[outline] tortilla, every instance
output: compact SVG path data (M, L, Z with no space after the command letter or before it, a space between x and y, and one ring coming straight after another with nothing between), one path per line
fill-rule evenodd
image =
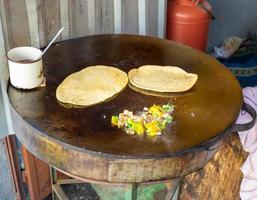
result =
M151 96L167 98L177 97L193 95L196 91L193 89L189 90L191 91L181 92L159 92L148 90L142 89L135 86L130 83L128 85L129 89L130 88L136 92L140 93L144 95Z
M108 66L98 65L96 66L91 66L84 69L78 72L72 74L65 78L63 82L59 85L56 91L56 95L57 99L61 102L75 105L80 106L88 106L96 104L104 101L111 98L117 94L125 88L128 82L128 78L126 73L116 68Z
M177 67L171 66L146 65L142 66L137 69L133 69L129 71L128 76L131 84L135 86L136 87L147 90L159 92L184 92L192 88L196 82L198 78L198 75L192 73L188 73L182 69Z

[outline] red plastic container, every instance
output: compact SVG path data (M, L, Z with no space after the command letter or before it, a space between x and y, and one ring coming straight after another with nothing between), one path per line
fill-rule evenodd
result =
M211 17L205 10L199 7L191 0L168 0L167 9L167 36L166 34L167 39L179 42L200 50L205 51L207 46L208 35L209 25ZM203 0L199 0L209 11L211 11L211 6L207 1Z

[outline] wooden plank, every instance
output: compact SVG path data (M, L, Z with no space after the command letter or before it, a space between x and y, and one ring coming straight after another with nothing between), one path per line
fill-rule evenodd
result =
M224 199L239 200L240 198L239 193L240 185L243 175L240 168L244 162L247 157L248 153L244 151L241 144L237 134L232 134L222 146L216 155L207 163L205 167L200 170L188 175L184 178L179 197L179 199L192 199L197 200L210 199L215 200Z
M70 37L73 38L84 36L88 34L88 16L87 1L81 0L70 0L69 2L69 6L70 32Z
M66 13L69 13L69 0L60 0L60 14L61 22L61 26L65 28L64 29L61 35L62 40L66 40L70 38L69 29L69 15Z
M47 43L50 42L61 27L60 14L60 4L59 0L44 0L45 8L45 22L46 35L46 39ZM61 39L57 39L56 41L60 40Z
M5 113L5 118L7 122L7 128L8 128L5 133L4 131L1 135L3 137L8 134L13 134L12 123L9 107L9 101L6 90L9 76L8 71L7 61L6 56L6 51L5 47L7 46L5 43L4 36L5 38L3 27L1 22L5 20L0 20L0 82L1 88L0 95L2 95L2 97Z
M95 0L95 34L101 34L102 20L101 4L101 0Z
M114 4L113 0L105 0L105 3L104 1L100 1L102 2L102 9L103 7L102 13L104 13L103 16L103 24L104 24L103 28L102 33L114 33Z
M6 147L6 143L5 139L1 139L0 142L0 172L1 176L0 181L0 195L1 199L16 199L16 195L14 182L13 181L9 163L8 156L7 157L8 153ZM3 105L0 105L1 106L0 108L1 110ZM6 132L8 133L8 131L6 128ZM1 88L0 91L1 92ZM1 93L0 94L1 97Z
M37 182L37 175L35 171L35 166L33 156L27 151L23 145L22 146L22 154L24 163L25 171L24 171L26 183L28 187L30 199L33 200L39 199L39 186Z
M21 173L21 169L19 163L16 144L16 136L12 135L5 138L5 142L8 154L8 159L10 166L10 168L15 187L16 197L17 200L21 200L25 199L25 194L24 190L22 177Z
M88 11L87 9L88 17L87 15L88 23L88 34L90 35L95 34L95 28L96 30L95 23L95 2L91 0L87 0L87 7Z
M4 37L2 29L1 17L0 19L0 87L1 85L0 90L0 139L1 139L9 135L7 119L6 116L7 108L5 108L5 104L7 104L7 100L6 87L8 79L8 72L6 60L6 55L5 46ZM4 164L0 162L0 168L2 164L3 165ZM0 146L2 145L0 142ZM5 91L5 96L4 94ZM4 154L3 157L5 156ZM0 192L1 195L1 190ZM5 102L4 100L5 98ZM0 188L1 189L1 185Z
M46 45L46 44L50 42L50 41L58 31L61 27L60 7L60 1L58 0L46 0L42 1L38 0L37 2L39 25L39 31L40 45L41 47ZM60 39L59 37L56 41L57 41L61 40Z
M152 36L157 36L158 34L158 1L154 0L146 0L146 16L145 20L146 24L146 34Z
M142 35L146 35L146 0L139 0L138 3L138 18L139 34Z
M60 185L55 184L51 187L53 187L53 192L55 192L55 193L59 199L64 200L69 200L67 196L64 192L60 186Z
M37 5L36 1L34 0L25 0L26 4L26 10L28 14L29 12L28 17L29 30L30 38L30 44L31 46L39 48L40 46L39 40L38 23Z
M0 78L1 84L3 87L7 87L6 86L8 79L8 71L6 55L5 44L4 36L4 32L1 19L0 17ZM3 88L4 90L6 89L4 88Z
M49 165L38 159L29 152L24 148L26 147L22 146L22 153L25 167L26 181L26 182L28 186L30 198L32 200L41 200L43 199L51 193L52 187L51 189L50 172Z
M73 179L58 179L57 182L58 185L75 184L84 183L86 182L79 181L81 180Z
M122 17L121 13L122 11L122 0L114 0L114 33L121 33Z
M122 20L123 21L122 26L122 30L124 33L131 34L138 34L138 0L132 0L126 1L128 0L123 0L122 3L123 3L122 12L123 17Z
M38 0L36 0L37 6L38 19L38 23L39 37L40 47L42 47L46 45L46 36L45 38L46 33L44 32L46 32L45 27L45 19L44 15L45 17L44 1Z
M99 34L104 34L113 33L114 31L114 11L113 0L96 0L96 33Z
M158 0L158 37L163 38L167 37L166 36L166 23L167 7L167 0Z
M15 1L17 0L4 0L4 7L6 16L7 26L7 30L10 48L17 46L29 45L30 43L29 29L27 12L26 7L25 0Z
M0 88L0 139L1 139L9 135L8 129L6 116L5 111L3 98L1 86Z
M35 165L35 169L37 177L38 186L39 190L39 199L43 199L42 200L50 194L52 190L50 176L50 170L49 165L42 161L37 158L31 154L33 157L33 158Z
M4 43L5 48L8 49L10 48L9 39L7 23L6 11L5 6L5 2L4 0L0 0L0 17L1 25L0 29L1 33L0 35L1 39L0 37L1 41L0 44L3 43Z

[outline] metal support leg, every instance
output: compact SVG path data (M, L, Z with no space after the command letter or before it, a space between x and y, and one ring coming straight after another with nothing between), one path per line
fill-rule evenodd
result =
M180 188L180 184L182 183L179 182L176 188L171 200L178 200L179 192Z
M52 193L52 199L54 200L58 200L58 198L56 194L55 193L54 189L53 188L54 184L56 184L57 180L57 172L51 165L50 168L50 175L51 179Z
M56 169L51 166L50 167L51 182L52 188L52 199L55 200L68 200L67 196L66 195L63 191L61 187L57 182L58 182L57 177L57 173Z
M90 183L91 186L97 194L100 200L153 200L157 199L170 200L177 200L178 198L179 190L180 186L181 178L177 178L170 180L157 182L147 183L134 183L120 184ZM57 176L57 172L55 168L50 167L51 180L52 186L52 192L53 200L69 200L60 185L67 184L82 183L74 179L70 179L58 180Z
M57 180L57 173L56 169L51 166L50 167L50 171L51 181L52 185L55 184L56 184Z
M96 191L101 200L153 200L157 199L172 200L177 200L178 196L179 187L178 186L180 183L180 179L176 179L164 182L163 182L139 184L135 183L133 184L113 185L95 184L91 184L92 188Z
M138 189L138 185L139 184L136 183L132 184L131 198L131 200L137 200Z
M178 200L179 191L181 182L181 178L177 178L179 179L175 179L167 185L168 192L167 193L164 199L165 200Z

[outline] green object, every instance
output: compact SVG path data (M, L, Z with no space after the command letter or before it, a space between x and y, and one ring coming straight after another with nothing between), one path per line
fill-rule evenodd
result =
M170 196L170 191L174 191L175 193L175 187L177 187L177 184L174 184L172 188L167 188L165 183L142 184L137 184L135 183L133 184L116 185L96 184L91 184L92 188L95 190L101 200L150 200L165 199L166 195Z
M168 113L173 111L175 106L170 104L166 104L162 106L162 107L165 111L166 112Z
M167 192L165 184L161 183L158 184L155 184L150 186L148 185L149 186L144 186L138 187L137 192L137 200L152 200L156 198L154 197L158 195L157 194L161 195L160 193L162 192L165 197L166 190Z
M172 116L168 116L165 120L165 123L170 123L173 121L173 117ZM167 124L165 124L165 125L166 125Z
M118 122L119 118L118 116L112 116L111 121L112 125L114 125L118 126Z
M129 185L125 187L121 186L100 185L98 185L100 184L91 184L92 187L96 192L100 198L100 200L133 200L132 195L132 185Z

